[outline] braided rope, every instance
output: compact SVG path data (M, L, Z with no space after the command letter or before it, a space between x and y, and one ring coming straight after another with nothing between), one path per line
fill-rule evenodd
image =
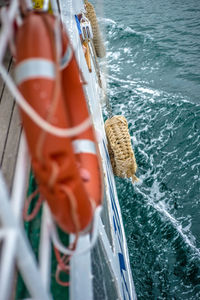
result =
M91 24L92 29L93 33L93 41L97 57L101 58L105 57L106 53L106 52L102 37L98 23L96 15L95 10L92 4L87 1L89 0L85 0L86 17L88 18Z
M128 124L126 119L122 116L114 116L110 119L106 120L105 125L105 129L108 141L108 149L113 170L114 174L119 177L125 178L126 177L132 177L132 181L138 181L138 179L135 175L137 167L135 156L132 148L130 136L128 129Z

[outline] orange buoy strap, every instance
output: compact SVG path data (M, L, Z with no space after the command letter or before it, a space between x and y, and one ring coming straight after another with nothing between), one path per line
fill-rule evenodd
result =
M55 63L49 60L40 58L30 58L32 59L27 59L18 64L15 69L15 75L16 81L18 85L27 80L33 79L36 78L42 78L55 79L56 72L56 68Z
M73 144L74 151L76 154L81 153L88 153L96 155L97 154L96 151L95 143L93 141L85 139L77 139L73 141L72 142L72 146Z
M67 67L71 60L73 55L73 53L72 49L70 45L69 44L63 56L60 61L60 65L61 69L63 69Z
M99 232L100 215L102 210L102 206L98 206L97 208L96 206L94 213L93 224L91 234L90 244L84 249L79 250L79 251L75 249L76 250L70 250L70 249L65 247L60 240L57 231L56 226L53 221L52 216L51 218L49 213L50 221L50 229L52 241L55 247L62 253L66 255L81 255L91 250L94 246L96 242Z

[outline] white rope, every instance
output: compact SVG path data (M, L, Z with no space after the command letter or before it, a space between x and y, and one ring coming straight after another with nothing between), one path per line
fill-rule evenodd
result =
M92 122L91 118L89 117L80 124L74 127L70 128L61 128L54 126L47 122L42 118L40 116L27 102L20 92L11 78L7 73L7 72L3 65L0 64L0 72L10 91L18 104L31 119L41 128L51 134L56 136L63 137L70 137L78 135L83 132L91 126Z
M98 206L95 210L93 223L93 227L92 231L90 244L84 249L79 250L81 251L75 250L70 250L70 249L65 247L60 240L56 229L56 226L53 221L51 216L50 224L50 228L52 241L55 247L62 253L66 255L81 255L91 250L94 246L96 242L98 236L99 230L98 232L99 226L99 220L102 209L102 206Z

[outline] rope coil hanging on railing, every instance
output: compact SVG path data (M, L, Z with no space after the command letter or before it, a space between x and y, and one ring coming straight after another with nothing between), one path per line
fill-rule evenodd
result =
M93 33L93 40L94 46L96 53L97 57L101 58L105 57L106 53L105 47L103 41L103 40L99 26L96 15L95 10L92 4L86 0L85 1L86 17L88 18L91 24Z
M108 149L113 170L114 175L124 178L127 177L131 177L133 182L138 180L135 174L137 169L136 159L132 148L130 136L128 129L128 124L126 118L122 116L114 116L110 119L106 120L105 125L105 129L108 141Z

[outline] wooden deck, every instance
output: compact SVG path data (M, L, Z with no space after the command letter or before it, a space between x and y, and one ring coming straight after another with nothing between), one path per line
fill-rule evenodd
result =
M19 144L21 134L22 130L21 121L20 122L17 106L10 92L0 76L0 167L2 171L8 186L9 190L11 190L16 161ZM7 69L11 76L13 75L13 64L11 55L8 52L4 60L4 65Z

